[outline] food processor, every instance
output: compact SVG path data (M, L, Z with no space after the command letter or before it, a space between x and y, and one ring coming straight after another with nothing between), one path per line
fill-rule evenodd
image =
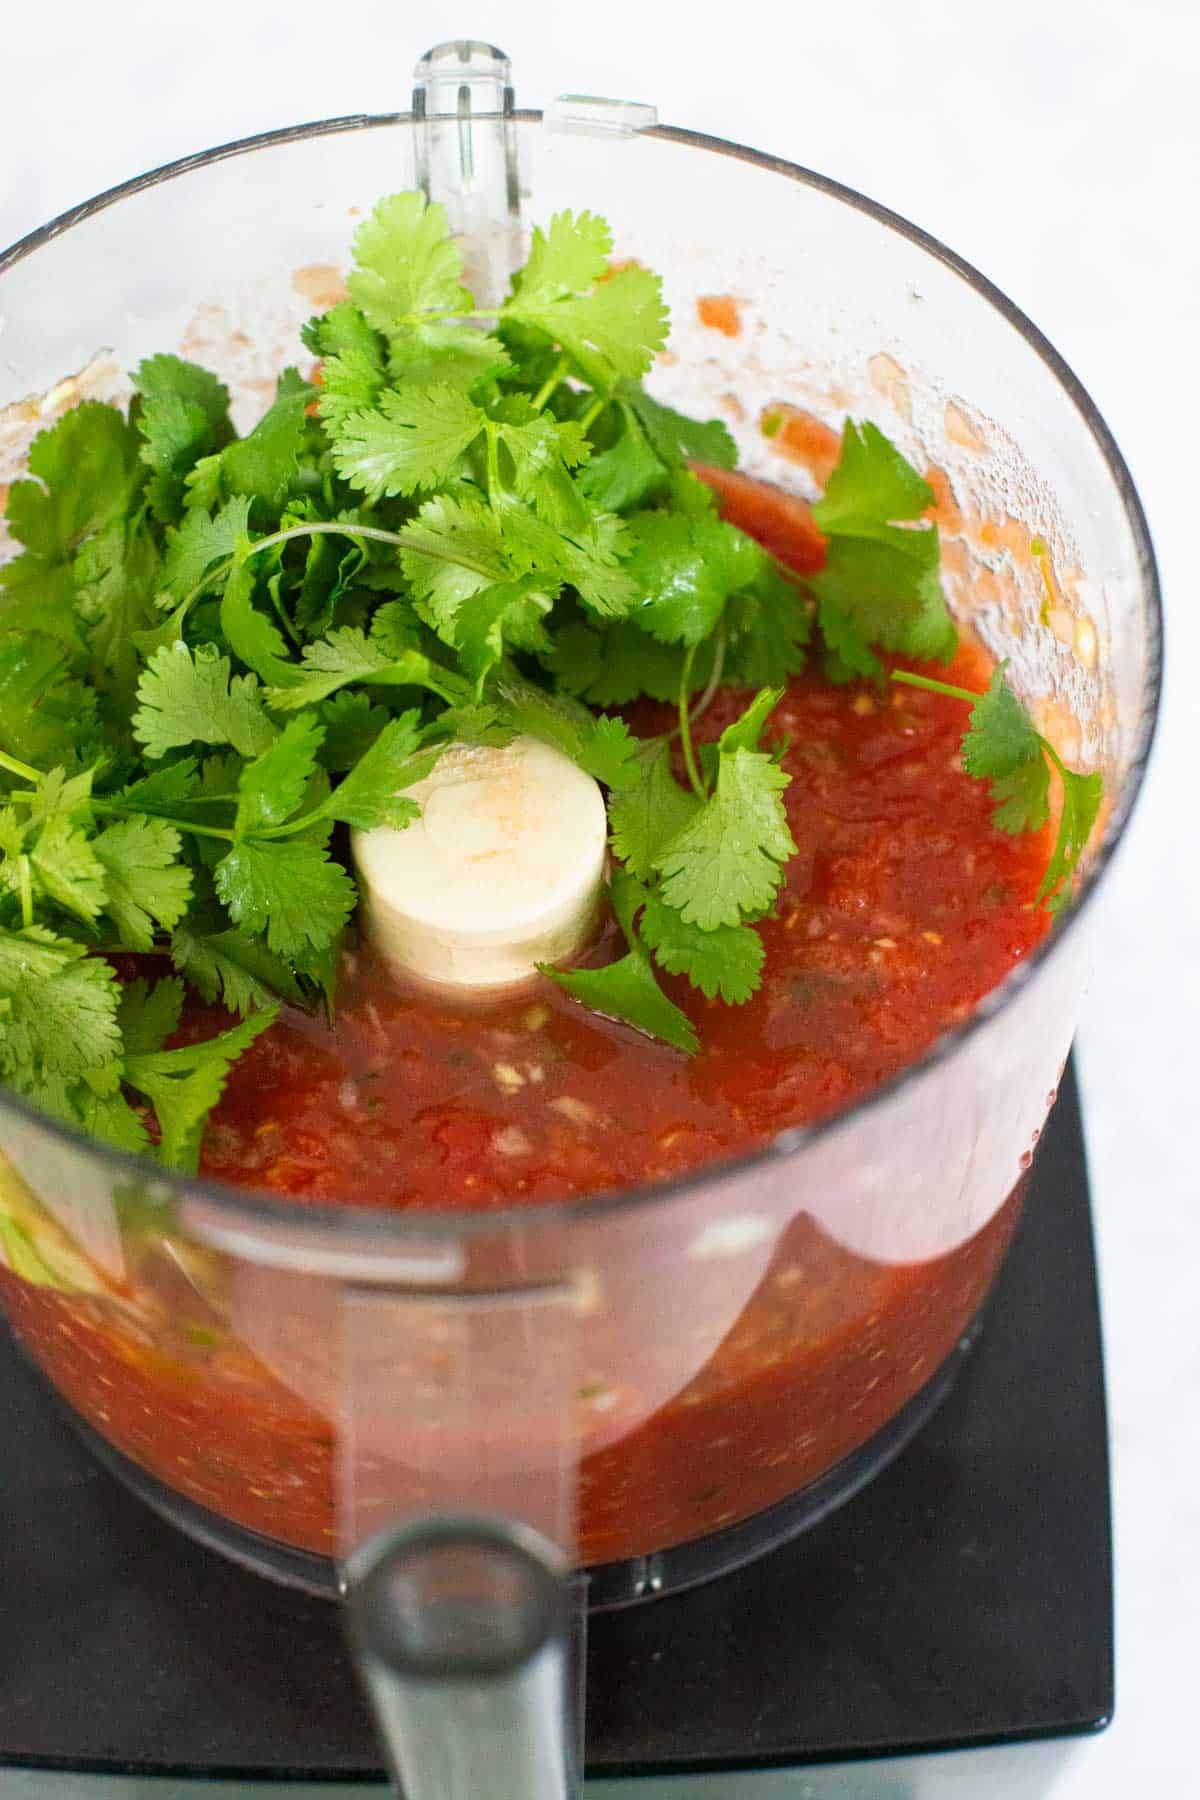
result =
M914 1065L845 1112L675 1181L524 1210L407 1214L307 1205L157 1169L77 1136L10 1095L0 1096L0 1291L17 1339L62 1396L97 1455L182 1529L276 1580L345 1597L347 1626L394 1767L408 1796L565 1796L579 1791L587 1610L649 1602L732 1569L827 1514L891 1459L945 1394L1017 1223L1023 1187L1067 1058L1087 969L1090 901L1128 821L1150 748L1159 684L1160 604L1145 521L1124 464L1096 410L1051 347L985 279L909 224L822 176L724 141L658 124L653 107L568 95L541 113L516 109L507 59L490 46L456 41L420 59L411 113L320 122L222 147L144 176L60 218L0 258L0 482L16 477L35 433L81 398L126 399L128 370L154 350L175 349L221 374L243 431L262 410L308 316L339 297L355 225L381 195L415 187L445 205L481 305L500 299L532 226L567 208L609 218L619 255L661 270L674 329L647 386L683 411L727 422L744 469L811 497L819 491L809 435L775 429L781 413L833 427L846 415L875 421L933 483L950 609L1000 659L1043 733L1071 766L1103 772L1106 798L1073 905L1034 953ZM752 1381L774 1424L767 1456L743 1452ZM877 1297L892 1272L904 1272L911 1304L881 1314ZM728 299L736 330L713 330L698 301ZM599 1477L627 1502L598 1515ZM663 1438L664 1410L695 1423Z

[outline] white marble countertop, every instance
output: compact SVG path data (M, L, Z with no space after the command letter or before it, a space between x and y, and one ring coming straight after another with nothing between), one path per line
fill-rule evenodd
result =
M1200 1255L1200 1201L1186 1122L1196 1104L1196 1019L1200 1014L1200 887L1186 731L1188 669L1200 666L1200 622L1193 554L1200 308L1199 12L1193 0L1017 0L987 9L949 0L848 0L796 8L745 0L723 13L614 0L595 10L542 0L475 0L452 8L362 0L351 8L228 0L175 9L151 0L59 1L57 6L7 9L0 50L0 244L132 173L210 144L297 120L406 106L412 61L428 45L458 33L492 38L513 57L521 104L579 90L654 101L662 118L772 150L859 187L929 229L976 263L1042 326L1090 388L1123 446L1151 516L1167 600L1169 667L1166 710L1147 794L1101 904L1099 962L1079 1038L1101 1257L1114 1451L1118 1594L1117 1722L1099 1739L967 1755L685 1784L701 1800L749 1797L1020 1795L1124 1800L1135 1781L1178 1795L1194 1784L1194 1625L1200 1614L1200 1331L1195 1284ZM130 1783L5 1774L12 1800L83 1800L84 1789L125 1800ZM684 1785L654 1784L663 1800Z

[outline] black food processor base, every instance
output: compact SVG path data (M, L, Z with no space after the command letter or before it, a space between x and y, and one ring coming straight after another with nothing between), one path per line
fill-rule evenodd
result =
M1087 1182L1076 1085L1069 1070L1034 1169L1026 1210L977 1344L942 1406L922 1422L951 1381L952 1368L922 1396L919 1436L836 1512L774 1522L773 1536L808 1522L803 1534L723 1577L648 1605L594 1615L589 1626L587 1765L592 1773L627 1774L824 1761L1097 1729L1112 1712L1112 1605L1106 1419ZM180 1534L96 1465L4 1333L0 1337L0 1765L252 1776L381 1777L382 1765L331 1603L271 1584ZM599 1573L597 1598L618 1606L638 1577L626 1565ZM861 1479L894 1455L903 1436L874 1446Z

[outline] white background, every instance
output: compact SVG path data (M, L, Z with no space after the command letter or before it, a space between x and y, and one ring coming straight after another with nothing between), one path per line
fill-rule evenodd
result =
M804 162L871 194L933 232L982 268L1042 326L1090 388L1127 454L1151 518L1168 602L1169 695L1147 796L1098 910L1099 961L1079 1040L1101 1252L1114 1446L1118 1581L1118 1714L1109 1734L1067 1747L779 1778L770 1791L793 1796L1002 1794L1124 1800L1135 1780L1168 1778L1162 1793L1200 1792L1194 1767L1196 1627L1200 1614L1200 1220L1193 1152L1200 997L1196 695L1200 694L1198 350L1200 346L1200 11L1195 0L1009 0L990 6L945 0L739 0L720 11L657 0L431 5L375 0L270 5L242 0L175 6L152 0L16 5L0 31L0 245L82 198L147 167L222 140L309 118L406 107L412 62L429 44L461 34L492 38L514 58L519 104L536 105L565 90L652 100L665 121L707 130ZM711 1799L750 1792L741 1780L705 1785Z

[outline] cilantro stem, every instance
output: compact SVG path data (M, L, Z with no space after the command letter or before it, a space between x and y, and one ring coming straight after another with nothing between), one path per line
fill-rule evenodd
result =
M0 767L25 780L37 784L42 780L42 772L0 750Z
M701 800L708 799L707 791L701 779L694 753L690 729L689 710L690 676L697 646L691 645L687 650L681 675L679 698L680 733L686 768L693 789Z
M99 816L123 818L145 816L154 817L182 832L197 836L208 837L231 843L235 841L233 832L225 829L205 826L169 815L114 801L92 800L90 804Z
M564 355L559 358L552 371L533 398L531 403L535 410L541 411L557 387L565 379L570 366L568 357Z
M980 692L966 689L902 670L892 670L889 677L895 682L914 687L966 702L973 705L983 697Z
M1075 773L1067 767L1050 741L1039 733L1035 733L1043 752L1047 755L1057 771L1065 786L1069 777Z
M282 530L253 542L247 554L253 555L264 549L299 537L323 534L341 535L352 538L362 537L393 544L397 547L411 549L431 558L466 568L494 580L494 572L490 567L462 555L441 550L424 537L361 524L332 521L315 521Z
M134 950L131 946L119 943L87 946L89 954L109 957L117 955L124 955L169 957L172 953L168 946L154 946Z
M604 408L608 403L608 397L598 394L582 415L579 421L580 429L586 433Z
M461 554L449 554L424 538L367 525L334 521L314 521L281 530L254 541L244 553L247 557L297 538L328 534L356 538L367 538L414 550L432 559L468 569L494 580L494 570ZM180 604L172 618L179 625L191 606L214 583L228 577L237 559L232 556L205 574ZM0 752L0 766L12 767L15 774L22 770L5 761Z
M475 309L448 308L438 310L397 316L391 323L395 325L421 325L446 319L492 319L500 316L500 309Z
M717 627L713 666L709 679L697 705L690 710L689 719L694 724L708 708L714 698L722 677L727 643L727 636L723 621ZM681 735L681 726L677 726L670 734L671 741Z
M498 433L492 421L488 420L486 428L486 478L489 501L494 505L500 488L498 442Z
M23 853L18 858L18 873L22 923L22 928L28 930L34 923L31 868L28 855Z
M723 621L718 627L716 644L712 671L703 693L697 705L691 712L690 718L693 723L702 716L711 703L719 686L723 672L727 641L727 636Z

